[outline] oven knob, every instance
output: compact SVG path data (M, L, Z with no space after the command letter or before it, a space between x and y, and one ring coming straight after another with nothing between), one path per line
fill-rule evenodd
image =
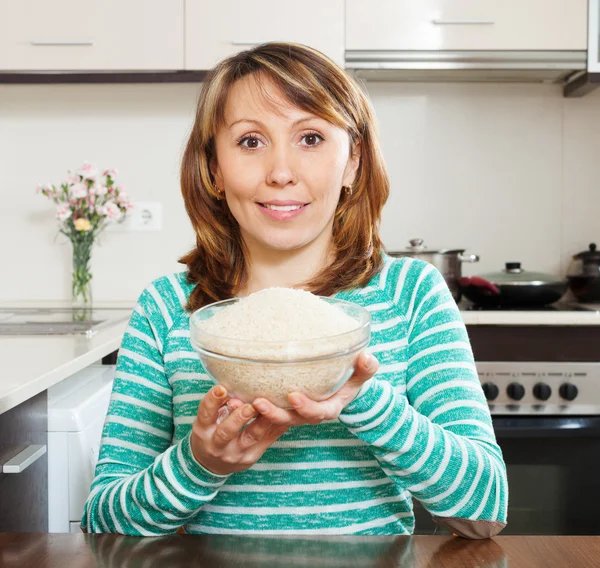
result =
M549 399L551 395L552 391L550 386L544 383L537 383L533 389L533 393L536 398L540 400L545 401Z
M525 388L521 384L517 383L510 383L507 388L507 393L510 398L516 401L520 400L524 397L525 393Z
M578 388L574 385L570 383L565 383L560 386L559 391L560 396L564 399L568 401L573 401L578 395Z
M487 401L491 401L495 400L499 394L499 388L493 383L487 382L482 385L483 391Z

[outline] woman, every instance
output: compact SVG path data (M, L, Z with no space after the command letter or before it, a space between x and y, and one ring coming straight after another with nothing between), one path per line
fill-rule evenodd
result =
M456 306L441 275L429 264L407 258L393 259L383 252L378 230L381 211L388 196L389 183L377 139L373 112L365 95L343 71L321 53L297 44L271 43L236 55L220 63L204 83L181 171L182 193L197 239L196 248L180 260L188 270L154 280L140 295L122 344L95 477L82 519L83 530L145 535L171 534L182 527L188 533L411 534L414 528L412 497L418 499L440 525L466 537L483 538L497 534L506 523L507 489L505 465L496 441L465 329ZM261 398L248 405L229 398L222 386L212 386L189 342L190 312L216 300L245 295L273 286L296 287L353 301L370 309L373 337L369 352L362 353L351 381L328 400L318 403L296 393L289 395L294 411L278 408Z

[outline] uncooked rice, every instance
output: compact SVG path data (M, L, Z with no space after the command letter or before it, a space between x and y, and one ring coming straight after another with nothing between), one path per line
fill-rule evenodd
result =
M365 341L365 332L359 321L332 304L307 291L273 287L250 295L224 308L208 319L199 322L192 334L192 343L196 342L204 349L221 355L250 361L234 361L204 353L201 358L207 372L233 395L249 403L257 397L264 397L283 407L290 407L286 395L297 390L316 400L322 400L337 390L347 379L352 372L358 346ZM302 361L327 356L322 361Z

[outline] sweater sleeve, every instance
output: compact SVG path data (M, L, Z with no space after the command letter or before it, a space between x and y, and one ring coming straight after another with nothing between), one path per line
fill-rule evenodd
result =
M459 311L441 274L431 265L418 261L406 262L399 275L395 293L396 303L405 303L398 310L404 314L406 383L398 384L374 377L366 383L356 397L342 412L340 419L355 435L370 445L385 472L392 480L419 500L437 522L464 536L479 538L493 536L505 526L508 494L505 464L493 430L490 413L480 384L465 326ZM398 337L393 337L394 344L399 345Z
M106 533L111 532L132 535L160 535L173 533L195 515L204 504L211 500L228 477L212 474L197 462L192 453L189 434L177 443L171 446L173 431L173 397L171 387L166 377L162 353L163 340L168 330L160 311L165 309L152 285L141 294L129 321L119 352L110 403L104 425L99 456L90 493L84 508L81 527L84 532Z

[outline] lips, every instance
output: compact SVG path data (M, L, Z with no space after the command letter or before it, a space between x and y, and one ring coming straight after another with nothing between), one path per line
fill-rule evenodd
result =
M310 204L296 201L273 201L265 203L257 203L261 211L266 215L272 219L283 221L293 219L305 211Z

